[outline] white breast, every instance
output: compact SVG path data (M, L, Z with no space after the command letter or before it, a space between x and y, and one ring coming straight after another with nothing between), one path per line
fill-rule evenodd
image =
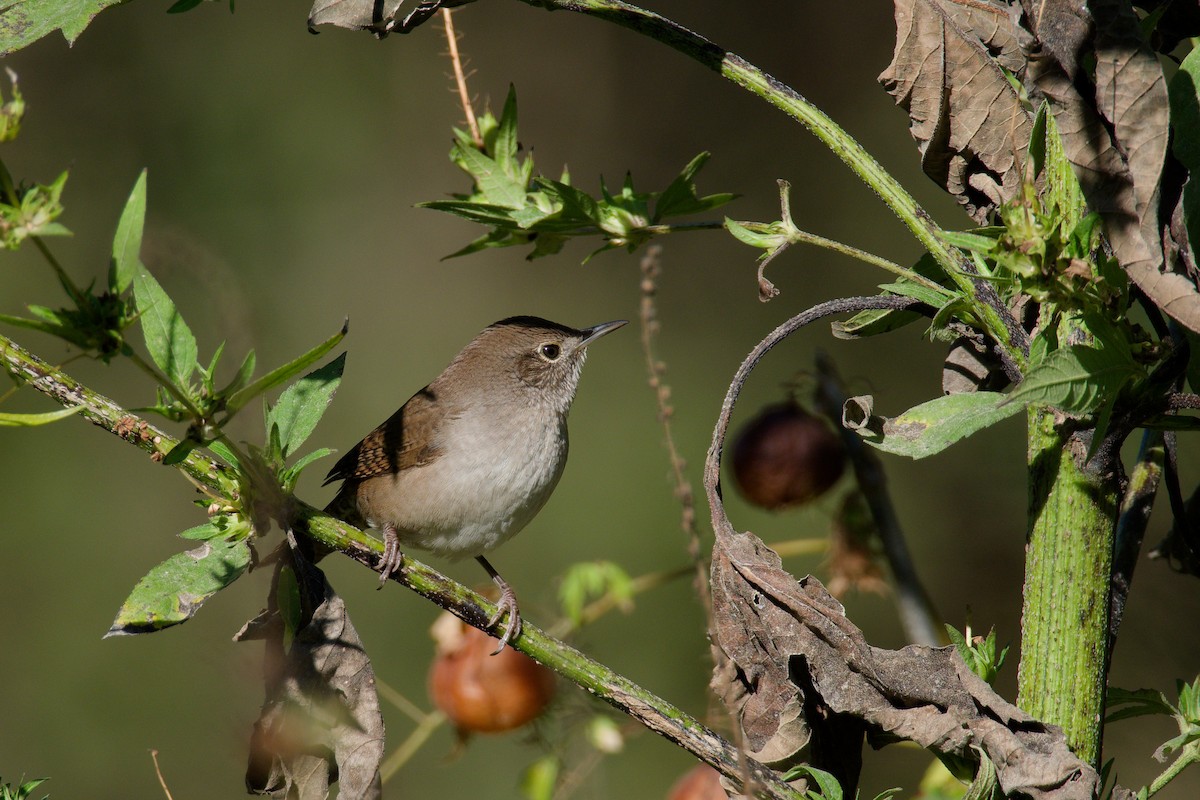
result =
M377 528L390 521L403 544L454 558L476 556L491 550L524 528L547 501L562 474L566 462L568 447L565 415L522 408L501 427L520 432L506 437L496 437L496 421L485 412L470 414L448 422L440 438L445 453L428 465L403 471L397 475L373 479L390 484L370 493L370 500L362 510L370 525ZM443 443L446 438L454 440L452 448Z

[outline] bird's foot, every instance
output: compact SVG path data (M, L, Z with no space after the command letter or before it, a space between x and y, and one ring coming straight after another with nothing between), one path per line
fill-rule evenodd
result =
M390 525L384 527L384 551L376 565L376 569L380 572L380 589L385 585L389 577L403 566L404 556L400 549L400 542L394 528Z
M507 644L521 633L522 621L515 594L508 584L500 580L501 595L497 603L497 609L488 622L489 627L496 625L504 616L507 611L509 615L509 622L499 642L499 646L491 655L497 655L503 651Z

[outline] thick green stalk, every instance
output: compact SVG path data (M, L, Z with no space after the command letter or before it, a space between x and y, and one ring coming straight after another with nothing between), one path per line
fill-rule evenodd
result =
M1087 446L1055 426L1054 411L1038 409L1029 412L1030 528L1027 543L1018 706L1039 719L1063 727L1069 745L1080 758L1099 769L1108 655L1110 589L1115 527L1119 500L1119 475L1097 474L1082 468Z

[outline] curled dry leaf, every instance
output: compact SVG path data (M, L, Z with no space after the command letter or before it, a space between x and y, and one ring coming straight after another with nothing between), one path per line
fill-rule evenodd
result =
M1004 70L1018 75L1026 65L1018 44L1018 30L1006 5L976 0L895 0L897 41L892 62L878 80L911 117L910 131L919 144L924 172L961 202L974 220L982 222L992 208L1015 196L1024 176L1022 159L1031 137L1032 119Z
M935 648L913 645L897 651L872 647L816 578L806 577L798 582L782 568L778 556L751 533L736 533L726 520L713 519L718 527L712 565L714 644L721 657L715 678L755 752L770 752L786 740L785 750L811 743L810 762L837 775L844 787L856 785L857 775L846 756L858 754L864 731L911 740L937 753L978 764L980 748L995 765L999 782L1006 796L1026 796L1040 800L1091 800L1098 787L1098 773L1071 753L1059 728L1041 723L1002 698L968 669L953 647ZM795 718L797 705L806 711L806 719Z
M343 603L320 570L300 556L288 554L277 563L268 610L249 622L235 638L240 641L260 638L266 643L265 680L267 697L251 737L246 783L251 794L302 800L323 800L329 796L331 783L337 781L337 796L346 800L379 800L382 790L379 768L384 750L384 726L378 700L372 666ZM290 647L284 643L287 627L294 627ZM298 605L287 603L280 609L280 597L298 599Z

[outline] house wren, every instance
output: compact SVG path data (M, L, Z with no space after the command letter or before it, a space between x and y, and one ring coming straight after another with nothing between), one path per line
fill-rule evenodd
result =
M627 323L623 319L578 330L529 315L504 319L486 328L461 350L440 375L342 457L324 481L345 481L326 510L333 515L382 531L385 548L378 564L382 583L403 564L402 544L452 558L475 557L502 591L491 625L510 614L497 654L520 631L521 619L514 591L483 556L521 530L545 504L562 475L568 452L567 416L577 388L588 344Z

